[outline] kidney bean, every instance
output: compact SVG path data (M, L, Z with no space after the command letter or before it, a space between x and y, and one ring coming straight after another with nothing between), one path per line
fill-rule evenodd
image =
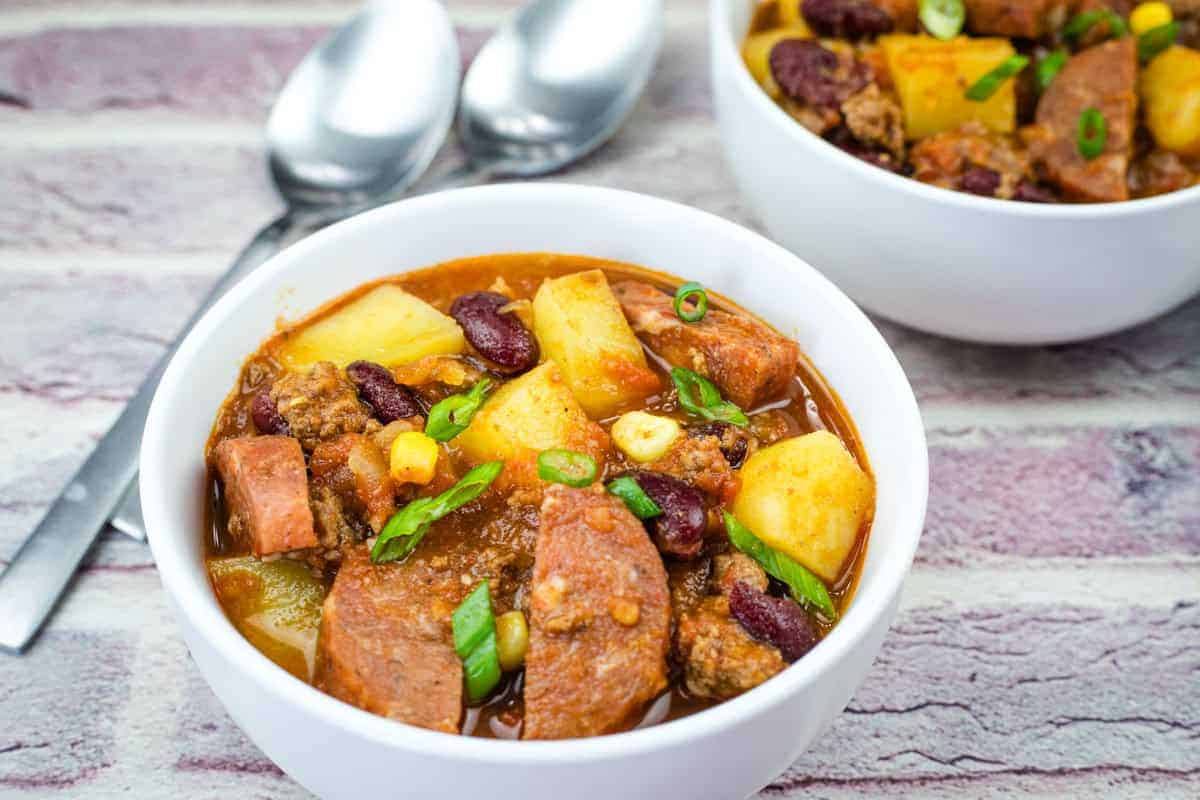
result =
M456 299L450 309L450 314L460 325L468 342L485 358L497 365L506 373L514 374L526 371L538 363L540 353L536 339L515 313L500 313L501 308L510 303L510 299L498 293L481 291L464 294Z
M890 32L894 26L891 16L885 11L867 0L803 0L802 13L809 26L821 36L854 39L878 35Z
M371 407L376 418L385 425L397 420L420 415L421 408L411 391L406 387L396 382L391 372L381 365L361 360L351 363L346 369L347 375L356 388L360 399Z
M751 636L776 646L786 661L793 662L807 653L817 642L819 637L816 626L810 617L793 601L768 595L754 588L744 581L737 581L729 595L730 613Z
M700 491L686 483L671 476L654 472L638 472L633 475L639 486L663 511L663 515L648 521L656 545L661 552L684 559L692 558L701 551L707 519L703 496Z
M252 419L259 433L266 435L290 435L290 430L286 421L279 413L276 405L270 396L270 385L263 387L257 392L252 400L250 410Z
M998 172L978 165L973 165L963 173L959 181L959 189L965 192L983 196L993 197L1001 182L1001 177Z
M749 439L741 431L728 423L715 421L687 429L689 436L696 437L712 436L718 439L722 454L729 465L735 469L741 466L747 456Z
M1039 184L1022 179L1017 185L1012 199L1018 201L1040 203L1058 203L1058 197L1049 189Z
M771 72L779 86L788 97L812 106L836 109L850 96L869 83L870 72L868 67L851 56L842 57L813 40L786 39L775 45L769 56Z

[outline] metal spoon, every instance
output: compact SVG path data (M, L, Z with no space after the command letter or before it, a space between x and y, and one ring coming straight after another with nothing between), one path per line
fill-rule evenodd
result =
M528 177L554 172L594 151L610 138L633 109L652 72L663 36L662 0L538 0L524 7L487 42L470 66L462 88L457 131L467 157L466 163L419 187L419 191L432 191L505 177Z
M237 280L272 256L291 232L319 227L381 202L413 183L425 170L444 139L453 118L460 73L459 55L455 35L443 7L435 0L408 0L404 3L382 1L371 4L306 57L289 78L269 117L267 137L271 175L288 209L251 241L186 325L184 332ZM33 638L116 505L128 496L125 492L137 473L138 450L147 412L172 346L0 576L0 651L20 652Z

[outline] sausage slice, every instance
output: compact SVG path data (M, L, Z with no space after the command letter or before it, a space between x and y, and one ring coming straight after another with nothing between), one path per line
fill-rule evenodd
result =
M229 530L234 537L249 541L254 556L261 556L311 547L317 544L312 513L308 504L307 473L303 454L298 440L285 436L250 436L223 440L213 449L213 459L222 481L229 514Z
M652 285L635 281L623 281L614 284L612 288L632 328L652 349L673 365L689 368L713 381L727 398L744 409L749 409L782 393L794 376L799 354L798 345L757 320L711 308L700 322L684 323L674 312L673 299Z
M622 730L668 684L666 659L670 641L668 580L661 560L642 525L619 500L600 491L551 486L546 490L541 512L530 600L531 630L526 662L524 738L529 739L558 739L599 735Z

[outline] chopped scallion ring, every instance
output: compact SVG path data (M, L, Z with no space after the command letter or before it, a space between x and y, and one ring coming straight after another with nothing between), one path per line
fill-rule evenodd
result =
M452 439L468 427L474 415L482 405L491 384L490 379L483 378L469 392L450 396L437 403L430 409L424 433L436 441L445 442Z
M1138 37L1137 45L1140 63L1147 63L1174 44L1177 38L1180 25L1176 22L1170 22L1147 31Z
M1029 63L1029 58L1021 55L1015 55L1008 58L997 67L979 78L964 94L969 101L982 102L987 100L1008 80L1020 73Z
M1123 19L1116 13L1108 9L1095 9L1079 13L1068 22L1062 31L1064 38L1071 40L1077 40L1089 32L1093 26L1102 21L1107 21L1110 35L1116 39L1123 36L1129 31Z
M1035 69L1036 81L1040 92L1045 92L1065 64L1069 56L1066 50L1061 49L1048 54L1038 62Z
M733 403L723 400L719 391L710 381L691 370L680 367L672 367L670 374L677 390L680 405L691 414L713 421L727 422L739 426L745 426L750 423L744 412Z
M702 285L696 282L687 282L680 286L674 297L674 309L677 316L685 322L693 323L702 320L706 314L708 305L708 300L706 292ZM688 304L688 299L692 297L696 298L694 306Z
M664 513L662 509L640 486L634 477L627 475L616 478L606 486L608 492L621 499L634 515L643 520L649 519L660 516Z
M589 485L595 480L598 470L596 460L589 455L565 449L552 449L541 452L537 457L538 476L543 480L559 483L575 488L581 488Z
M1080 154L1087 160L1092 160L1104 152L1107 141L1107 123L1101 112L1093 106L1080 113L1077 128L1077 147Z
M484 579L462 602L452 614L453 639L456 652L463 663L468 702L476 703L485 698L500 681L501 671L497 648L495 619L491 604L488 583Z
M959 34L963 27L966 13L963 0L920 0L919 9L919 18L926 30L934 37L941 40L950 40Z

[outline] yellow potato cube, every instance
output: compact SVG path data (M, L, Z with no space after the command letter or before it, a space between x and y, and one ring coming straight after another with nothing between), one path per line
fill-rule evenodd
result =
M770 52L778 42L788 39L806 39L812 37L812 32L802 20L798 24L788 27L775 28L747 36L742 48L743 60L756 81L765 87L774 81L769 65Z
M629 325L601 270L590 270L545 281L536 293L533 304L535 334L544 355L557 364L570 390L588 415L597 419L611 416L636 403L660 388L660 382L648 365L641 345Z
M425 485L433 479L435 473L440 449L436 441L422 432L416 431L407 431L398 434L393 440L389 452L389 471L392 478L396 483L407 483Z
M588 417L569 389L556 364L548 361L502 386L487 400L468 426L453 442L474 463L502 460L507 462L503 477L518 483L528 483L536 479L536 454L543 450L561 448L587 453L600 460L608 448L608 435ZM521 466L511 462L524 462Z
M457 323L424 301L391 284L382 284L313 323L291 334L284 334L280 357L289 369L300 370L320 361L330 361L343 368L351 362L362 359L388 366L403 364L429 355L462 353L465 348L465 338Z
M1134 35L1139 36L1155 28L1168 24L1173 21L1173 13L1171 7L1166 3L1159 0L1154 0L1150 2L1144 2L1135 7L1129 15L1129 26Z
M1146 123L1156 142L1162 148L1189 157L1200 156L1200 51L1181 46L1173 46L1156 57L1141 71L1140 88Z
M610 432L614 444L634 461L645 463L654 461L662 457L681 434L682 429L678 422L671 418L654 415L641 411L633 411L625 413L613 423Z
M829 583L836 581L866 521L874 514L874 483L838 438L830 432L820 431L779 442L757 452L746 461L741 470L742 486L731 507L734 516L768 545L786 554Z
M901 102L905 123L906 134L909 139L920 139L937 133L957 129L966 122L977 121L996 133L1013 133L1016 125L1015 78L1007 80L986 101L971 101L964 94L981 77L994 69L1015 53L1010 41L1002 38L970 38L963 36L947 41L942 41L927 35L897 35L880 36L879 41Z

